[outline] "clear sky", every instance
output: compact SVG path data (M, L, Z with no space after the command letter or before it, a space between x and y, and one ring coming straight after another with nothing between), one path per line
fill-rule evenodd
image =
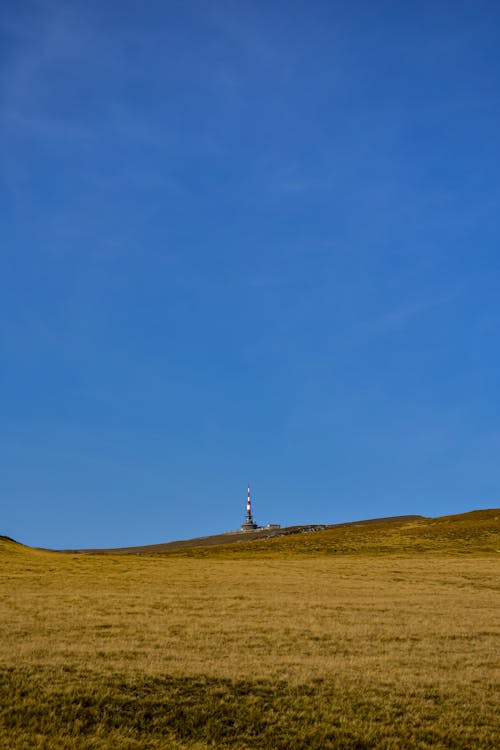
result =
M489 1L216 0L200 1L3 0L0 11L0 532L32 545L58 547L109 546L151 543L236 529L244 519L247 481L253 487L255 520L260 523L324 523L409 513L435 516L500 505L500 87L499 2Z

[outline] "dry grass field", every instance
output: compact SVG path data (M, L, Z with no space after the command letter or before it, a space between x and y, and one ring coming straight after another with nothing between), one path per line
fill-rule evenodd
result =
M460 516L387 525L352 527L161 554L97 555L55 553L31 549L0 538L0 747L8 749L127 750L147 748L267 748L279 750L345 748L455 748L464 750L500 747L498 686L499 620L500 511L483 511Z

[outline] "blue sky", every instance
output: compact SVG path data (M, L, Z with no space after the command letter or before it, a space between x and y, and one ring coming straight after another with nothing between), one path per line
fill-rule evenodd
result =
M289 524L340 521L407 513L440 515L499 505L500 238L500 88L499 7L497 2L191 2L5 1L0 19L0 532L37 546L74 547L152 543L237 528L244 518L247 481L252 485L256 521Z

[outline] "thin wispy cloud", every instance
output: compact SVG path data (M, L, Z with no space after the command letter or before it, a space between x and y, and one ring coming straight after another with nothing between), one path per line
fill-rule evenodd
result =
M424 296L417 299L409 299L395 305L381 314L375 315L373 319L367 324L367 328L373 332L384 333L403 328L457 302L462 290L456 289L446 293L442 293L434 295Z
M325 179L296 175L278 178L271 184L273 192L284 193L302 193L327 189L330 185L330 181Z

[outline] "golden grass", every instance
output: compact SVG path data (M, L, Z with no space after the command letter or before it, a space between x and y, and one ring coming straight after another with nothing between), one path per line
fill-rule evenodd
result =
M451 548L441 554L435 536L432 551L403 553L379 529L379 544L392 554L367 552L366 529L358 539L363 554L353 554L353 537L346 533L348 552L331 554L331 531L259 542L219 551L150 556L68 555L33 550L0 540L0 748L205 748L209 747L318 748L497 748L500 744L497 715L498 705L499 602L498 553L484 551L484 534L475 532L470 517L459 535L460 521L450 521L454 543L463 549L464 537L470 538L470 555ZM497 523L489 514L489 545Z

